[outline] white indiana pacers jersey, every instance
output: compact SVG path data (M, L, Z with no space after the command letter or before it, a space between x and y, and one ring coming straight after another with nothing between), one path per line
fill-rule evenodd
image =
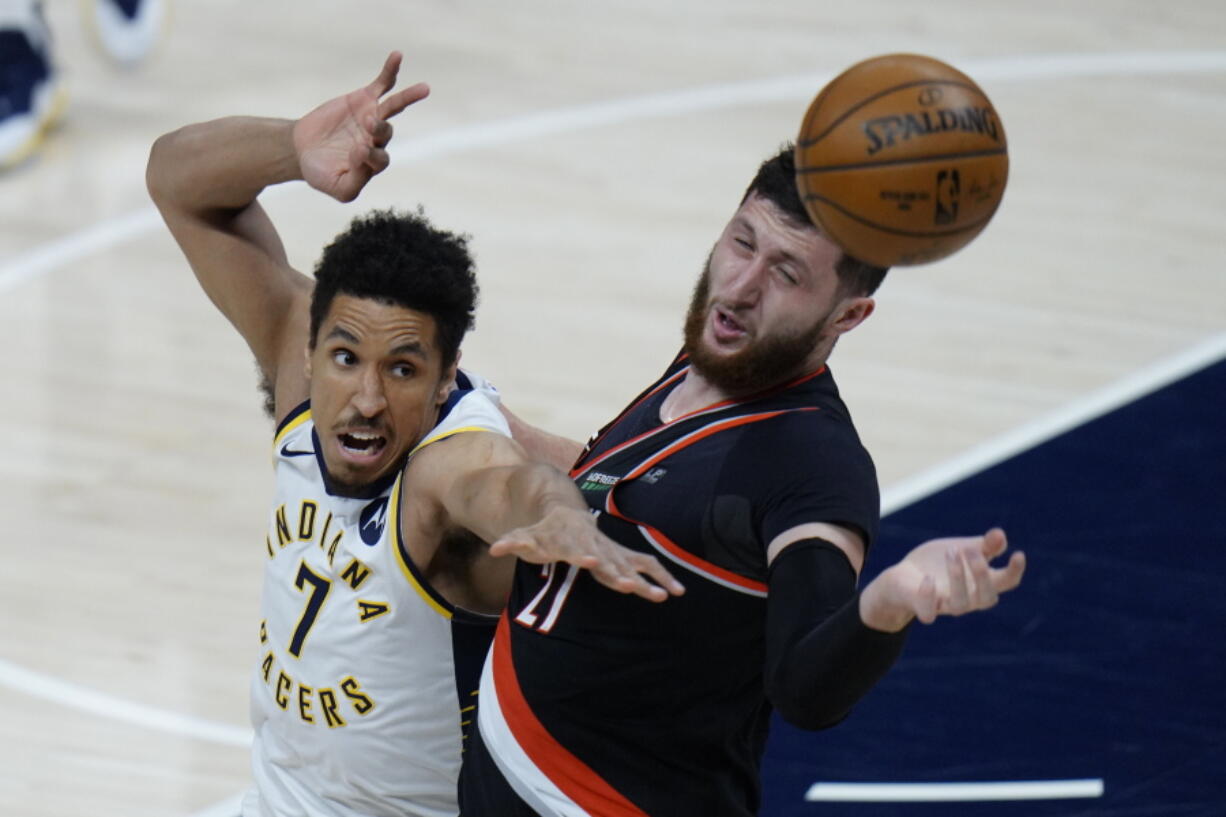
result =
M244 801L243 817L373 817L453 817L458 812L456 791L463 733L469 730L480 669L496 619L453 607L429 586L409 557L399 534L398 502L402 473L398 471L359 498L331 495L325 487L322 462L308 403L285 418L275 438L276 494L265 545L266 562L259 629L260 650L252 683L253 764L256 787ZM484 393L458 390L445 405L439 423L415 450L457 433L482 430L510 435L504 418Z

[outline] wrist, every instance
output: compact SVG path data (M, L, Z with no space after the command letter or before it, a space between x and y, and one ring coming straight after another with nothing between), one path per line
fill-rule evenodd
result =
M224 206L244 207L268 187L302 178L292 133L294 122L290 120L262 117L236 116L218 121L218 129L206 126L199 134L197 149L212 156L208 169L222 200L216 202Z
M914 613L909 607L891 601L889 591L889 583L892 578L889 568L866 586L861 592L859 600L859 609L861 621L869 628L888 633L898 632L906 628L915 617Z
M273 130L279 146L277 153L278 157L278 172L280 176L279 182L304 180L301 158L304 147L299 131L299 124L302 120L278 120L270 121L270 126Z

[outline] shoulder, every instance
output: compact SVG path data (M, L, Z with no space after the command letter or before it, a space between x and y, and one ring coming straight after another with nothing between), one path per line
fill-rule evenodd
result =
M507 421L495 403L483 391L456 388L442 408L437 423L420 443L413 449L415 453L445 439L471 432L487 432L510 438L511 434Z
M781 465L791 465L786 470L825 470L833 466L843 465L874 471L871 457L850 421L843 415L820 409L791 411L762 422L747 424L735 443L731 456L739 462L759 463L763 467L776 468Z
M272 443L274 462L281 460L297 459L314 454L314 442L312 437L314 428L309 401L304 400L293 408L280 419L275 428Z
M436 546L440 544L444 535L457 527L449 507L458 498L468 500L481 491L480 475L494 468L520 465L528 460L522 449L508 435L476 427L458 429L454 433L438 435L414 451L405 465L400 490L401 513L400 524L402 533L409 542L416 562L420 565L430 564Z
M521 447L513 441L508 424L502 413L486 394L479 390L455 389L441 409L438 421L428 434L413 448L405 465L405 488L429 496L440 496L454 480L479 469L520 463L526 459Z
M874 463L849 422L818 410L792 413L748 426L724 461L721 482L721 491L749 497L762 526L763 542L768 542L781 532L803 523L822 522L840 525L858 532L866 543L875 539L879 510L879 490Z

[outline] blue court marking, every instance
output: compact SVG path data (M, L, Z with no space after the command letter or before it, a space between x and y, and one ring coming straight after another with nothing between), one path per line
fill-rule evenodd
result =
M916 628L898 665L841 725L822 733L807 733L775 720L763 770L765 817L800 815L834 816L1085 817L1164 815L1207 817L1226 814L1226 640L1226 374L1224 359L887 516L866 572L866 581L919 541L938 535L974 533L999 524L1030 559L1024 584L992 611ZM906 802L805 802L813 783L959 783L1102 780L1101 796L1016 801Z

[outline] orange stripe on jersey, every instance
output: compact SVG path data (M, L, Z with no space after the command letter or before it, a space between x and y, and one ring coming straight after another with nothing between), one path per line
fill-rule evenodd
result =
M673 442L633 469L623 477L623 482L637 477L661 460L711 435L737 426L769 419L794 411L817 411L815 407L807 407L799 409L787 409L757 414L743 415L712 423Z
M612 515L640 527L650 541L678 562L719 581L755 594L765 594L767 590L766 584L745 577L709 562L677 545L657 529L625 515L618 507L614 497L617 487L645 472L657 463L683 449L719 432L742 425L770 419L781 415L798 411L817 411L817 407L804 407L739 416L711 423L673 442L633 468L606 494L605 503L606 511Z
M745 398L725 400L682 415L658 427L642 433L608 450L594 460L580 462L570 471L569 476L573 479L577 478L583 471L594 467L611 456L648 437L661 432L675 424L705 413L712 413L736 404L750 402L799 385L820 375L827 369L824 364L815 371L798 377L782 385ZM617 422L644 401L691 369L687 366L663 381L624 411Z
M732 585L756 594L766 595L768 590L766 584L745 577L707 561L693 554L674 543L658 530L646 525L639 524L640 528L651 541L672 556L675 560Z
M788 382L777 390L781 391L788 389L812 379L822 374L827 369L824 364L816 370L810 373L799 376L793 380Z
M539 721L531 710L518 683L512 660L508 617L505 613L497 626L491 658L498 707L519 746L542 773L570 799L590 814L602 817L649 817L556 740Z
M623 417L629 414L640 404L688 372L690 367L686 366L660 382L654 387L629 406L607 427L605 434L614 429ZM584 470L594 466L612 454L641 439L655 433L661 429L652 429L629 440L609 450L594 461L587 462L580 456L580 462L575 465L568 474L573 480ZM590 444L593 448L600 443L599 439Z

